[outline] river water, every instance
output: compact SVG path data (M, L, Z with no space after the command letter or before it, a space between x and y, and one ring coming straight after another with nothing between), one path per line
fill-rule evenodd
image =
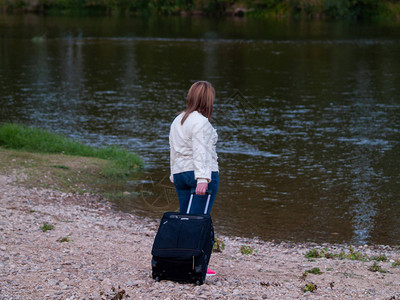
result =
M120 145L141 155L146 164L146 170L118 191L130 191L131 195L114 199L117 209L158 219L163 211L178 209L177 197L168 178L169 172L168 128L176 113L185 107L185 93L195 80L208 80L214 85L217 94L212 122L219 135L220 189L212 213L217 232L271 240L392 244L400 244L400 98L400 25L339 22L268 21L233 18L223 19L164 17L149 18L8 16L0 15L0 122L11 121L47 128L96 146Z

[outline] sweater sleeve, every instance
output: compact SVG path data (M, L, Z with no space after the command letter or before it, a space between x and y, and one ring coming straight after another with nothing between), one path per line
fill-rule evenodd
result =
M206 179L209 183L211 180L212 151L212 137L213 129L211 125L206 118L203 122L199 122L194 125L192 133L192 142L193 156L195 179Z

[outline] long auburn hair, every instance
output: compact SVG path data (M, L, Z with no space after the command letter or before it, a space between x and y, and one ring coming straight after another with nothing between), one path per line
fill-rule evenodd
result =
M215 96L215 90L210 82L204 81L198 81L193 84L190 88L187 97L187 107L184 111L184 115L181 121L181 126L192 112L196 110L204 116L210 119L212 114L213 108L213 104Z

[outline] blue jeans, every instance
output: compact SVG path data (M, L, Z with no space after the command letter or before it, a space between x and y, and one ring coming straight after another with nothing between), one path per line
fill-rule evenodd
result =
M189 202L190 197L191 189L195 189L197 185L197 181L194 177L194 171L188 171L172 175L174 179L174 185L176 189L179 199L180 213L186 213ZM190 214L203 214L205 207L208 195L207 194L202 196L195 194L193 198L191 207ZM208 185L208 189L212 191L212 193L207 213L209 215L212 207L218 191L219 181L219 176L218 172L212 172L211 181Z

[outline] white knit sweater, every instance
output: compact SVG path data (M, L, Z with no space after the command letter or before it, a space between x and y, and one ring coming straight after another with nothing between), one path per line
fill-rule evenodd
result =
M184 113L179 114L174 120L171 125L169 138L170 148L170 160L171 174L170 179L173 183L173 174L189 171L194 171L195 177L198 183L205 183L211 181L211 171L218 171L218 166L216 150L216 145L218 138L216 131L212 126L207 118L195 110L188 116L183 125L181 123Z

